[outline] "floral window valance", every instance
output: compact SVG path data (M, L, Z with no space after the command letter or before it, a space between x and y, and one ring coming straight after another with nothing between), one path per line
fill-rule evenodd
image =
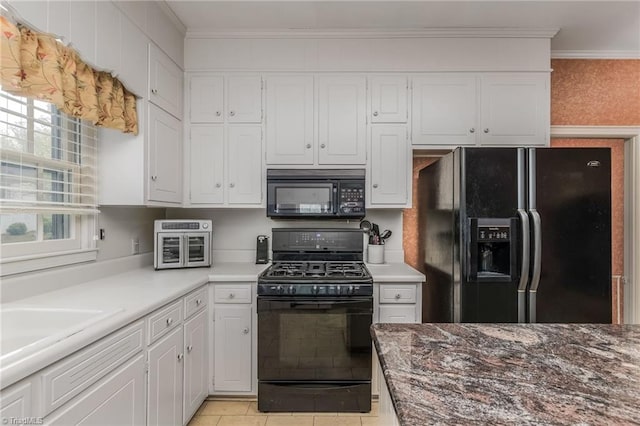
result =
M128 91L119 80L107 72L95 70L83 62L75 50L60 43L50 34L40 33L20 24L15 24L4 16L0 16L0 52L1 56L0 81L3 90L21 96L26 96L53 103L57 108L72 116L88 120L99 126L120 130L126 133L138 134L138 125L135 95Z

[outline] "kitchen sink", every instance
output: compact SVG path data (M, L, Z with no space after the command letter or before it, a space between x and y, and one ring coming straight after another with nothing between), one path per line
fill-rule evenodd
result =
M0 327L1 331L0 346L0 363L6 364L15 358L22 357L35 352L53 343L69 337L83 330L87 327L122 311L123 309L112 310L38 307L30 306L9 306L0 308Z

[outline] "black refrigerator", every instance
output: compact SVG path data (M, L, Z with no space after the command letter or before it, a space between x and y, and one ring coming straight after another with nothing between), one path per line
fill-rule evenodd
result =
M609 148L458 148L421 171L418 183L419 253L426 278L423 294L423 322L504 322L573 323L611 323L611 157Z

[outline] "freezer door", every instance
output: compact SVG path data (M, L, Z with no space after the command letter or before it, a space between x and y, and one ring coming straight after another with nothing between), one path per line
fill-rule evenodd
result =
M532 231L532 274L529 292L529 318L530 322L555 323L611 323L611 171L610 150L606 148L544 148L529 150L529 208ZM539 247L535 244L539 238Z

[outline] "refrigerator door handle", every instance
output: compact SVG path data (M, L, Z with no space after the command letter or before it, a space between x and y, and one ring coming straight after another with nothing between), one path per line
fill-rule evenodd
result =
M529 279L530 259L530 235L529 218L524 209L518 209L517 213L519 215L522 228L522 258L521 273L518 288L518 322L522 323L526 322L526 300L527 284Z
M532 218L533 230L533 237L534 241L533 246L533 265L531 283L529 291L529 322L534 323L536 322L536 304L537 290L539 285L541 273L541 219L539 214L536 209L531 209L530 212Z

